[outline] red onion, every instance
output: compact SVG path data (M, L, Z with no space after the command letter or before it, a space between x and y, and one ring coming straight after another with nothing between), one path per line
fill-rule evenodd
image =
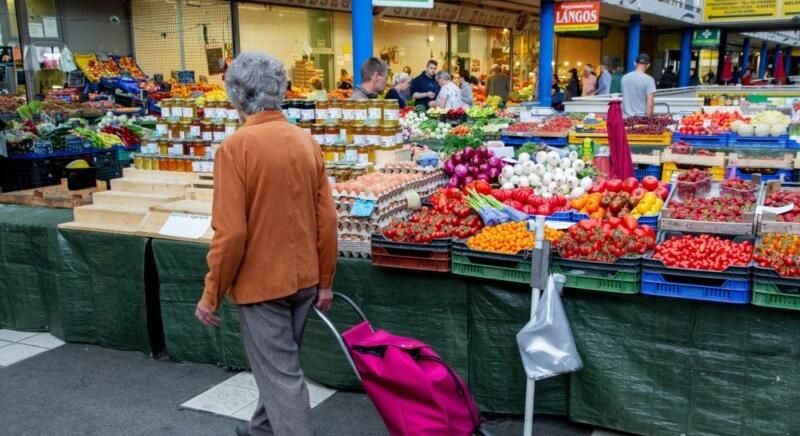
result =
M480 173L476 178L479 180L491 181L490 180L490 176L484 173Z
M476 154L477 155L473 155L469 162L470 164L477 167L478 166L482 163L483 163L483 159L481 158Z
M462 152L456 152L451 156L451 160L452 160L454 164L460 164L464 162L464 157Z
M488 164L484 163L479 165L479 169L481 173L487 173L490 167Z
M487 162L490 167L494 168L498 168L502 165L501 164L502 161L495 157L490 157Z
M465 160L470 159L475 155L475 149L469 146L467 146L463 151L463 155Z
M452 159L448 159L445 163L444 165L444 169L445 171L448 175L452 175L454 173L455 165Z
M454 173L455 177L461 179L468 175L468 171L467 167L461 164L457 164L454 169Z
M459 179L456 177L451 177L448 182L447 185L448 188L455 188L459 187Z
M473 177L468 175L464 179L464 184L468 184L474 181L475 179Z

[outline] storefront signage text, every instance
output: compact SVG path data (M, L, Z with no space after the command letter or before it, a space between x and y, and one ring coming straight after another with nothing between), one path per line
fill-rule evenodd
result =
M600 6L599 2L560 2L555 5L555 32L576 31L595 31L599 29L600 15Z
M760 21L782 19L789 19L800 16L800 0L705 0L704 5L703 18L705 22L726 22L749 21Z
M696 48L711 47L717 47L720 43L720 29L698 29L693 32L692 46Z
M455 22L460 15L461 9L459 6L445 4L439 3L435 3L433 8L429 9L411 8L389 8L382 14L385 16L434 21L451 22Z
M372 0L373 6L382 7L397 7L420 8L432 8L434 4L434 0Z
M518 14L508 13L468 7L462 7L458 21L459 23L490 27L514 28L518 19Z
M261 3L276 4L290 6L311 8L347 12L351 12L351 0L262 0L264 1L255 0Z

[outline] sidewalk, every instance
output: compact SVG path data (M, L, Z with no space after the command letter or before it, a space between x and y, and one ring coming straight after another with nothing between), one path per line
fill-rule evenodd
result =
M0 329L0 411L0 434L13 435L233 435L236 425L242 421L225 415L246 419L256 395L252 389L252 378L249 374L233 372L211 365L179 363L155 360L140 352L125 352L78 344L64 344L48 334L24 333L20 334ZM368 398L361 392L336 392L312 383L310 387L315 430L318 435L388 435L381 420ZM566 422L563 418L542 416L536 419L536 435L573 436L592 434L592 428ZM492 417L488 426L495 436L520 436L523 430L520 417ZM25 359L14 362L10 355L22 356L18 350L24 350Z

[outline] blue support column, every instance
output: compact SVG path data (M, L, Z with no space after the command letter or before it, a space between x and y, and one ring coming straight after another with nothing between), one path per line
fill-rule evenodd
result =
M360 69L364 62L368 59L373 56L373 26L372 1L352 1L352 38L353 60L353 70L354 86L359 86L362 82Z
M750 56L751 49L750 44L750 38L744 38L743 42L743 46L742 57L739 62L741 70L742 75L744 75L746 69L749 68L750 64L749 60Z
M682 31L680 59L678 82L678 87L684 87L689 86L690 80L690 69L692 54L692 28L684 28Z
M628 37L627 71L633 71L635 68L635 60L639 53L641 26L641 16L637 14L630 16L630 23Z
M758 72L758 76L761 80L765 77L767 62L767 43L763 41L760 51L759 63Z
M554 8L555 4L553 0L541 0L540 7L540 25L539 38L540 42L539 59L539 75L537 81L537 94L540 105L548 108L551 104L551 92L553 72L554 33L554 23L555 19Z

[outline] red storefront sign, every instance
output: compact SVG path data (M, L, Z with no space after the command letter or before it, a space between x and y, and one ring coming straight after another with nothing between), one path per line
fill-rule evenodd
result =
M600 15L600 2L560 2L555 5L555 32L578 31L595 31L599 29Z

